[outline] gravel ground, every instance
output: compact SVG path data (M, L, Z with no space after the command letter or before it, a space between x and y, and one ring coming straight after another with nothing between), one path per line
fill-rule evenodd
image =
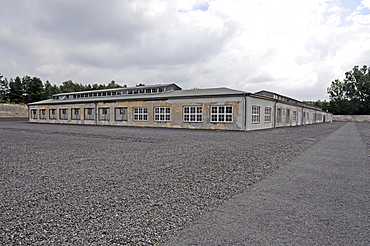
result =
M356 123L356 125L362 137L362 139L364 142L368 150L369 156L370 158L370 122L363 122L359 123Z
M15 244L100 245L159 245L171 235L196 219L200 215L213 210L224 201L241 192L260 180L340 127L345 123L321 124L247 132L121 127L40 124L30 124L23 120L7 119L0 119L0 137L1 141L0 158L0 244L9 245ZM357 125L369 147L370 123Z

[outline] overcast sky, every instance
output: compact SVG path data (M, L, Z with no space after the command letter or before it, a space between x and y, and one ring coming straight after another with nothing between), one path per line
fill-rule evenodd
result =
M120 84L134 86L139 83L153 84L174 82L184 89L216 87L227 87L251 92L269 90L301 100L328 99L326 89L334 79L343 79L345 72L351 70L354 65L370 65L370 0L166 0L1 0L0 11L0 73L9 79L25 75L34 76L58 85L68 80L84 84L106 84L113 80Z

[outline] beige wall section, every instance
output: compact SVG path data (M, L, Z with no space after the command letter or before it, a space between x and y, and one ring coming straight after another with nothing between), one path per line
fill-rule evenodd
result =
M221 97L217 98L182 99L142 101L129 101L105 102L82 104L45 105L31 105L29 108L30 111L29 122L46 123L75 124L117 125L124 126L162 127L183 128L206 129L239 130L243 130L243 107L242 105L243 97ZM223 106L225 105L229 105L233 106L233 117L232 122L222 123L213 123L210 119L210 112L211 106ZM202 122L184 122L183 117L183 106L202 106L203 110L203 118ZM170 107L171 111L171 117L170 121L154 121L154 107ZM148 121L134 121L134 107L147 107L148 111ZM127 121L115 121L115 107L127 107ZM109 108L109 120L99 120L98 115L98 108ZM84 108L93 108L95 116L93 121L84 119ZM71 113L73 108L80 108L80 120L72 120ZM68 119L60 119L59 109L68 109ZM57 119L50 119L49 115L50 109L57 109ZM45 119L40 119L40 109L46 109L46 115ZM36 110L37 114L37 119L33 119L31 112L32 110Z
M370 115L333 115L333 121L345 121L362 122L370 122Z
M223 97L209 97L181 99L156 100L142 101L144 100L130 101L104 102L76 104L46 105L33 105L29 106L29 121L41 123L78 124L103 125L130 126L180 128L205 129L236 130L250 130L265 129L277 127L293 126L332 121L332 115L328 113L287 103L277 102L277 101L264 98L249 96L245 97L241 96L227 96ZM211 122L211 106L225 106L227 105L232 106L232 122ZM184 106L202 106L202 122L184 122ZM170 107L170 121L155 121L154 116L154 107ZM146 107L148 119L144 121L134 121L134 107ZM123 120L119 121L115 119L115 108L127 108L127 120ZM109 109L109 114L105 120L99 119L99 108L104 108ZM84 111L88 108L92 108L94 115L94 119L85 119ZM72 109L80 108L78 120L72 120ZM68 109L67 119L60 119L60 113L59 109ZM259 107L259 111L258 120L256 121L256 115L252 116L252 111L253 107ZM51 109L56 109L57 114L55 119L51 119L49 114ZM45 109L46 115L44 119L40 118L40 109ZM270 117L266 117L266 108L271 110ZM34 120L31 110L36 110L36 117Z
M0 103L0 117L28 117L28 112L27 105L19 104L4 104Z

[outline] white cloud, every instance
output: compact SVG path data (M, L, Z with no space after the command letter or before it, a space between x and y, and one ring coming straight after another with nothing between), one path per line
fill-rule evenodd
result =
M48 79L53 83L58 84L69 79L79 83L106 83L112 80L132 85L142 82L147 84L156 83L177 82L182 88L227 86L252 92L263 89L271 90L293 97L313 100L326 98L326 88L331 81L342 76L355 65L370 65L369 20L369 0L363 0L349 11L336 0L313 0L307 1L285 0L240 1L234 0L180 0L176 1L154 0L143 1L125 0L105 2L94 0L88 2L80 0L58 0L52 1L30 0L26 2L17 0L5 0L2 7L0 34L0 56L4 57L0 63L0 72L9 77L28 75L38 76L44 81Z

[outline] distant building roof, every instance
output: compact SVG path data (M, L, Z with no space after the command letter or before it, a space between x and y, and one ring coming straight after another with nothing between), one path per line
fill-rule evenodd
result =
M54 99L50 99L37 102L29 103L29 105L54 104L81 103L94 102L98 102L102 101L106 102L113 101L138 100L152 100L172 98L202 97L221 96L231 96L251 94L246 92L238 90L231 89L223 87L219 88L197 89L183 90L175 84L176 88L175 90L164 91L159 93L143 93L129 94L114 95L104 96L99 96L85 97L73 98L55 99L55 97L60 97L72 95L78 95L94 93L99 93L116 92L129 89L134 90L142 89L145 90L151 88L156 88L163 85L158 85L154 86L145 86L115 89L98 90L88 91L75 92L71 93L62 93L53 95ZM163 86L175 85L173 84L169 84Z

